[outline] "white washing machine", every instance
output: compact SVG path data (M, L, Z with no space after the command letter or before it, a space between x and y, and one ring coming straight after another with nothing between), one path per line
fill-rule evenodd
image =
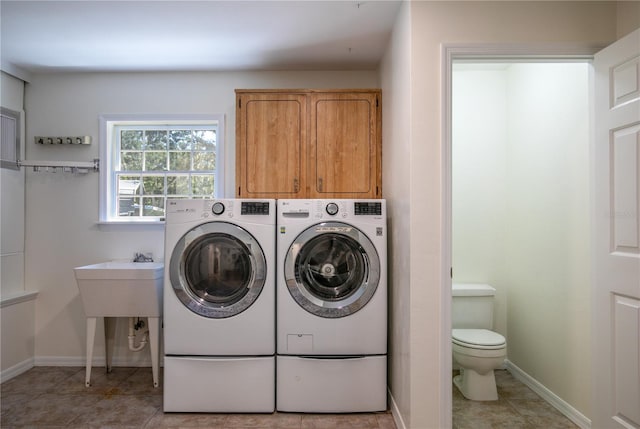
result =
M275 406L275 200L193 199L168 199L165 226L164 335L164 412L274 412Z
M384 200L278 200L277 255L277 392L276 407L278 411L299 412L366 412L386 410L387 340L387 245L386 206Z

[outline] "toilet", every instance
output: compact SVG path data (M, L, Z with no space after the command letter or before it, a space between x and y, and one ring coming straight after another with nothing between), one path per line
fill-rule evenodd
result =
M502 365L506 356L506 341L503 336L491 330L493 326L493 303L496 290L491 286L486 284L464 283L453 283L452 288L452 348L454 361L459 366L460 374L454 377L453 383L467 399L478 401L489 401L498 399L494 370Z

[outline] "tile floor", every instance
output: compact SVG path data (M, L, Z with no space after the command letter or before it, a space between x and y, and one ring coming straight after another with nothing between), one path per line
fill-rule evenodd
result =
M5 428L150 428L265 429L397 429L390 412L336 415L283 413L263 414L228 414L162 413L162 388L152 388L151 368L114 368L112 373L106 374L103 368L94 368L92 372L92 387L84 388L85 369L78 367L36 367L0 385L0 427Z
M578 427L571 421L540 397L528 387L517 380L506 370L495 370L499 400L486 402L468 401L453 385L453 429L573 429Z
M351 414L337 415L284 413L264 414L202 414L162 413L162 388L152 388L151 368L116 368L108 375L100 368L93 368L91 388L84 388L84 367L36 367L0 385L0 428L179 428L236 429L242 428L263 429L397 429L390 413ZM534 429L577 428L574 424L506 371L495 371L500 399L494 402L476 402L467 400L453 387L453 429L481 429L510 428Z

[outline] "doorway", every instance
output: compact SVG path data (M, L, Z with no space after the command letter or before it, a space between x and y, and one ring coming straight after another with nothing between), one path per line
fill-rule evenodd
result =
M590 161L589 64L586 60L566 62L534 60L479 60L452 60L451 78L451 209L453 282L490 284L496 288L494 323L493 329L506 337L508 346L506 367L514 376L532 387L548 401L563 398L555 406L577 423L586 422L590 407L590 207Z

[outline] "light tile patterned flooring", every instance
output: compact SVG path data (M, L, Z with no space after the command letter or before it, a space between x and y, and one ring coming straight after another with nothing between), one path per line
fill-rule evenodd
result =
M517 380L507 370L496 370L495 374L499 400L495 401L479 402L466 400L454 385L453 389L453 429L577 429L576 425L539 396L528 387Z
M102 368L94 368L92 372L92 387L84 388L84 367L36 367L0 385L0 428L151 428L264 429L396 429L391 413L347 414L336 415L283 413L263 414L226 414L162 413L162 387L152 388L151 368L114 368L112 373L106 374ZM574 424L506 371L495 371L500 400L489 402L468 401L453 386L453 429L483 429L506 428L536 429L577 428Z
M92 387L84 388L85 369L77 367L36 367L0 385L0 427L7 428L148 428L267 429L397 429L389 412L353 414L308 414L286 413L260 414L230 414L162 413L162 387L153 389L151 368L114 368L112 373L106 374L103 368L93 368L91 377Z

